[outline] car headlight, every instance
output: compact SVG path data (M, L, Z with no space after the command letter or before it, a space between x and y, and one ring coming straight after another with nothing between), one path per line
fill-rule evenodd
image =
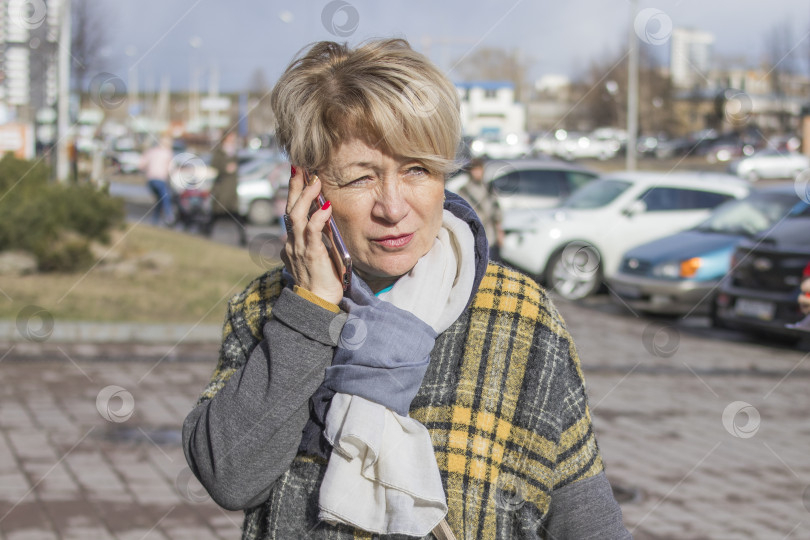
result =
M679 277L680 269L680 264L677 262L667 262L655 266L652 271L652 275L656 277L668 279L675 279Z
M689 278L694 277L700 267L702 262L699 257L695 257L683 261L662 263L655 266L651 273L656 277L668 279Z

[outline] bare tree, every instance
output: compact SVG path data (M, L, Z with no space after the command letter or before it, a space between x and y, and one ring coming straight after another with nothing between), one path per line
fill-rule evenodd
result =
M577 84L577 100L581 103L576 114L570 115L572 121L576 122L573 128L590 129L602 126L626 127L627 98L628 60L625 47L618 52L608 52L592 63L584 79ZM642 133L655 133L674 130L676 120L672 113L672 90L669 78L663 75L651 49L643 46L640 50L639 83L639 128Z
M464 81L483 80L494 80L509 81L514 84L516 101L524 101L524 90L530 65L530 61L524 57L522 58L520 52L516 49L509 51L499 48L484 47L460 59L456 63L454 70Z
M82 91L86 89L88 76L103 71L107 64L104 54L105 49L109 44L109 31L110 18L104 3L92 0L72 0L72 29L71 50L73 79L74 87Z
M257 68L252 74L249 80L248 87L248 108L249 130L253 133L263 134L271 131L274 125L274 116L270 104L270 92L271 88L267 80L264 72L261 68Z
M777 117L780 131L785 131L790 128L791 114L786 109L785 97L795 93L791 88L796 70L795 62L796 58L795 48L796 44L792 36L792 27L790 19L786 19L773 25L765 35L765 67L769 75L771 90L777 101L778 110Z

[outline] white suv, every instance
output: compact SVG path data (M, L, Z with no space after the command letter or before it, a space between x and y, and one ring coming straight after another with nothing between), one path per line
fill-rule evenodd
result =
M504 260L537 276L551 289L567 299L583 298L597 291L604 277L611 276L616 272L623 253L632 247L696 225L708 216L713 208L725 201L744 197L749 193L750 183L731 176L705 173L677 173L623 172L591 182L575 192L559 206L548 209L506 212L503 225L506 235L500 254Z

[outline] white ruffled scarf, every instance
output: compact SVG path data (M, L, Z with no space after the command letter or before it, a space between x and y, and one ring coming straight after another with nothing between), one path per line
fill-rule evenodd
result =
M447 514L447 503L429 432L420 422L393 412L383 406L357 396L338 393L333 396L325 422L324 436L334 447L319 491L320 518L328 522L346 524L378 534L401 534L422 537L432 531ZM413 314L430 326L439 334L446 330L464 311L471 295L475 273L474 237L467 223L444 209L442 226L432 248L409 273L400 278L390 290L380 294L379 298Z

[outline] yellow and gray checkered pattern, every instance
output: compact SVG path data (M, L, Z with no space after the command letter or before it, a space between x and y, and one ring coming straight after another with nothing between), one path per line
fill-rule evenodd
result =
M591 425L579 358L561 317L540 287L520 273L491 262L470 308L437 339L423 383L411 406L411 416L424 424L430 432L448 500L448 522L459 539L484 539L537 538L554 490L602 472L603 466ZM267 503L246 512L243 539L327 538L332 539L379 537L348 528L317 522L317 492L326 464L322 459L299 455L277 482ZM219 364L200 401L209 400L246 359L261 338L261 329L282 287L280 269L259 277L229 303Z

